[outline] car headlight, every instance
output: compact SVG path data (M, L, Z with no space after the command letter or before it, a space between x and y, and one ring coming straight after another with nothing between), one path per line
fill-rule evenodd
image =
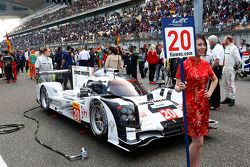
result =
M119 112L121 124L127 127L137 127L137 121L135 112L135 108L134 105L120 105L117 107L117 111Z

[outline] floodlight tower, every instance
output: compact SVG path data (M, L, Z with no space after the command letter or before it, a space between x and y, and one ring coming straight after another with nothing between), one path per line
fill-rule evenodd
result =
M195 29L197 33L202 33L203 31L203 10L204 12L203 7L203 0L194 0L194 13L195 25Z

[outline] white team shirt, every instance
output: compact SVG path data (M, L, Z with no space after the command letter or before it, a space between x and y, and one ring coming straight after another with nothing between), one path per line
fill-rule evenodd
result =
M230 43L230 45L226 47L225 52L225 58L224 67L226 68L230 68L232 69L233 67L241 62L241 59L239 51L237 47L232 43L231 45Z
M84 50L83 50L79 53L78 58L78 60L89 60L90 59L90 55L88 51Z
M29 54L27 50L25 53L25 58L27 62L29 58Z
M225 54L223 46L219 44L216 44L214 48L213 48L211 52L212 54L213 61L217 59L219 59L219 65L223 66L224 58Z
M44 55L40 55L42 56L37 57L35 64L35 68L37 68L41 71L52 71L53 69L52 59L51 58Z

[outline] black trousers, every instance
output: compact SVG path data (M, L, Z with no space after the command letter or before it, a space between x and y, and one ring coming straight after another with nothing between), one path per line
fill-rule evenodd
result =
M28 60L26 60L25 68L26 66L25 70L26 68L26 73L28 71L29 67Z
M67 86L68 80L70 81L71 89L73 89L73 83L72 74L70 73L64 73L63 76L63 82L65 91L67 88L68 90Z
M19 69L22 73L23 72L24 64L24 62L20 62L20 66Z
M133 67L129 66L126 68L126 73L127 75L131 75L133 78L137 79L137 66Z
M89 64L89 61L87 60L79 60L79 66L87 66L88 68Z
M154 77L157 64L149 64L149 81L152 82L154 81Z
M141 77L142 78L146 77L145 76L145 72L144 67L145 62L144 61L140 61L139 64L139 69Z
M210 104L211 106L216 108L220 106L221 97L220 90L220 85L218 80L218 83L213 93L210 98ZM221 79L222 73L222 67L220 66L218 66L213 69L213 70L219 81L220 77ZM210 83L209 85L211 85L211 80Z
M7 65L5 68L6 79L9 81L10 80L14 80L14 78L12 72L12 66L11 65Z

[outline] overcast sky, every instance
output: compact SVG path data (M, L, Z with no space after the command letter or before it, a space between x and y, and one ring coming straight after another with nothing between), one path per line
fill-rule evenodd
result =
M0 42L3 40L5 40L5 37L4 36L6 35L6 31L8 33L12 31L13 29L19 25L20 25L20 19L7 19L5 20L1 19L0 22Z

